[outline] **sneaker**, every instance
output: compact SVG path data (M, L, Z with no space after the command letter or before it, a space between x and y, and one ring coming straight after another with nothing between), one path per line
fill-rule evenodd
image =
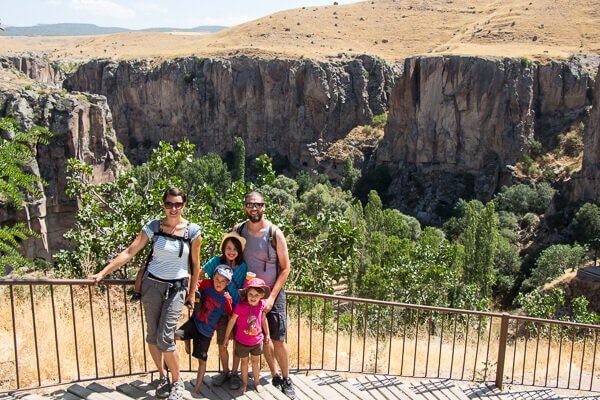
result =
M222 372L216 376L212 377L212 386L222 386L225 382L231 378L231 373L232 372L228 371L226 372Z
M291 399L295 399L296 397L295 391L293 385L292 379L288 377L284 379L281 385L281 389L284 394L289 398Z
M230 375L230 384L229 386L231 390L237 390L241 387L242 383L242 382L238 374L236 373L234 373Z
M282 376L278 374L274 376L271 381L272 385L280 389L283 383L283 378L281 377Z
M170 394L168 398L168 400L184 400L184 392L185 390L184 383L181 379L172 385Z
M160 398L165 398L169 397L171 389L171 386L168 378L164 377L162 377L157 381L156 386L155 397Z

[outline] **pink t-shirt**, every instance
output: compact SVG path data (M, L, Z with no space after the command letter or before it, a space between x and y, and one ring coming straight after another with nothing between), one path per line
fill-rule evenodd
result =
M258 305L252 307L245 299L236 305L233 312L234 314L239 315L236 324L236 341L247 346L255 346L262 342L263 338L262 323L263 310L265 306L264 300L260 300Z

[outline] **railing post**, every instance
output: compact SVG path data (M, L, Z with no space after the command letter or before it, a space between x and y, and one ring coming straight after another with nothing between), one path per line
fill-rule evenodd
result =
M503 390L503 382L504 368L506 353L509 319L509 314L503 313L501 319L500 333L497 362L496 378L495 382L496 386L499 390Z

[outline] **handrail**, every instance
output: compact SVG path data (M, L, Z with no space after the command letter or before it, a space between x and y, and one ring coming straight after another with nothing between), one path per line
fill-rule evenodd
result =
M600 378L595 386L597 348L600 326L502 313L466 310L289 290L288 295L288 321L297 325L287 333L297 335L288 339L290 348L295 347L295 369L300 370L320 370L346 372L384 372L402 376L491 381L501 388L504 383L549 386L554 381L556 387L595 391L600 389ZM106 279L97 283L89 279L12 278L0 280L0 286L8 287L4 313L0 314L12 321L12 332L7 324L13 343L14 379L8 380L11 391L54 386L60 384L152 372L147 365L143 337L144 314L141 305L130 308L127 291L134 281L130 279ZM36 328L34 320L32 345L28 349L22 336L28 329L22 321L23 316L43 310L44 297L34 297L34 287L49 287L52 307L47 316L53 320L53 324ZM54 349L57 369L53 379L40 375L39 349ZM35 355L34 369L18 359L24 354ZM93 356L94 373L86 372L84 367L92 362L81 359ZM65 362L69 353L75 353L76 375L72 363ZM73 337L72 347L65 349L62 339ZM335 335L335 347L326 345L328 335ZM97 351L96 346L109 340L111 346ZM133 350L138 354L138 364L132 365ZM125 328L126 334L115 335L112 330ZM91 291L93 285L106 286L102 291ZM67 291L61 290L62 297L57 295L59 286L68 287ZM187 372L192 370L191 356L188 361ZM144 358L143 364L139 359L140 347ZM578 330L563 330L558 327L570 327ZM102 328L106 335L96 335ZM5 389L0 380L0 393ZM309 354L301 358L303 350ZM88 288L80 291L76 286ZM312 353L320 350L320 356Z
M516 319L524 321L554 324L579 328L596 329L600 329L600 325L586 324L567 321L539 318L507 313L490 312L482 311L431 306L389 301L385 301L365 298L345 296L288 290L287 293L298 296L310 297L351 302L358 302L376 305L389 306L429 311L441 312L457 314L466 314L470 315L501 318L506 314L512 319ZM36 285L40 284L55 285L96 285L94 281L90 279L66 279L44 278L28 279L30 278L13 278L9 279L0 279L0 286L5 285ZM103 279L97 285L131 285L135 281L130 279Z

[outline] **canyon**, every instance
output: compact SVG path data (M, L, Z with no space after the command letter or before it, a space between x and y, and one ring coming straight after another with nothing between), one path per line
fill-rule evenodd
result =
M459 197L489 200L500 187L513 182L512 167L527 154L534 139L549 147L559 134L581 123L585 124L585 144L583 170L572 180L570 201L597 200L600 113L596 63L592 70L573 60L532 63L526 59L448 55L411 57L397 64L373 56L361 55L333 61L267 59L243 56L222 58L188 57L157 62L150 60L93 60L79 64L71 73L63 73L53 64L43 60L10 58L0 65L50 85L63 85L46 96L25 88L0 89L0 115L13 117L25 127L34 123L49 127L55 135L49 146L36 152L37 166L32 166L48 183L45 200L28 213L2 210L0 223L22 220L37 221L33 226L46 234L49 244L39 243L26 246L28 253L45 257L62 244L62 233L72 224L76 203L64 195L64 160L74 156L92 164L96 181L111 180L125 160L116 143L123 143L124 153L134 165L146 161L159 140L175 141L188 138L202 155L210 151L224 156L232 150L233 137L243 137L249 160L263 153L286 161L287 171L308 170L339 176L345 157L352 156L363 171L384 165L392 179L386 197L391 205L428 223L437 223ZM352 130L369 125L374 116L388 113L384 134L373 143L360 143L347 137ZM336 142L347 140L351 151L328 158L328 152Z

